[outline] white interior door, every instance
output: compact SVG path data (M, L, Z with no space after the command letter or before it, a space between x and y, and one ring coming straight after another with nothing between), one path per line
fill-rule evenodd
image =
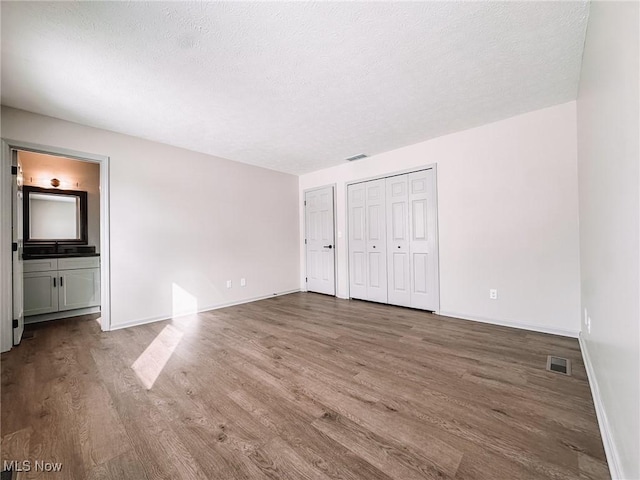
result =
M434 168L408 174L409 206L410 222L409 220L410 238L411 300L411 307L434 311L439 311L438 249L437 226L437 206L436 181Z
M350 298L367 300L367 261L366 238L365 234L366 230L366 188L364 182L359 184L349 185L348 188L349 256Z
M386 205L387 233L388 303L401 306L411 306L409 246L409 213L408 190L408 174L386 178Z
M310 191L305 193L305 233L307 291L335 295L335 258L334 213L334 194L332 186Z
M20 344L24 329L24 309L23 264L22 256L23 250L23 195L22 186L23 180L22 167L16 150L12 150L12 166L15 170L16 174L12 176L12 232L13 252L12 265L13 281L12 285L13 295L13 341L14 345Z
M386 303L388 298L387 291L386 211L385 192L386 183L385 179L365 182L366 194L366 233L367 277L367 300Z

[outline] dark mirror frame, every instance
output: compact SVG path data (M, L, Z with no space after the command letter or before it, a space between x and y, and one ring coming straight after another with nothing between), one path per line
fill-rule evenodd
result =
M34 245L52 243L58 243L84 245L88 245L88 220L87 197L87 192L83 191L52 189L30 186L23 186L23 217L24 245ZM80 239L40 239L34 240L30 238L30 203L29 201L30 193L40 193L54 195L67 195L79 197L80 203L79 219L80 221Z

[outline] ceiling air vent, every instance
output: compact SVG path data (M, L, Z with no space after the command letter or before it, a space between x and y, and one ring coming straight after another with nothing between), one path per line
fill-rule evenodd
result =
M567 358L552 356L547 356L547 370L566 375L571 375L571 361Z
M348 158L346 158L346 161L354 161L362 159L367 157L367 155L363 154L359 154Z

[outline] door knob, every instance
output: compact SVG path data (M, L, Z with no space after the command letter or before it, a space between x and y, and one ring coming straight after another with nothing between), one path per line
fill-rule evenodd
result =
M372 248L374 248L375 250L376 246L374 244Z
M326 245L322 247L325 248L331 249L333 248L332 245Z

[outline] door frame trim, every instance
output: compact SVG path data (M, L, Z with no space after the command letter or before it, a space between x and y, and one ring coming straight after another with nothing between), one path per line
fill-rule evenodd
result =
M337 229L337 212L336 208L337 204L337 183L328 184L303 190L302 195L303 201L306 202L306 195L311 192L328 188L332 188L333 202L333 229L334 261L334 277L333 281L334 285L334 296L337 297L338 290L337 279L338 266L337 262L338 258L338 247L336 239ZM303 234L305 241L307 237L306 206L303 202L303 223L304 221ZM304 270L305 278L307 278L307 256L306 243L303 243L304 255ZM305 280L303 291L307 292L307 283Z
M13 149L66 157L76 160L100 164L100 250L101 286L101 329L108 332L111 327L111 300L110 289L111 285L110 254L110 157L96 154L58 147L2 138L1 142L0 203L0 222L4 225L10 225L12 212L11 183L11 150ZM10 350L13 344L12 338L13 334L12 322L13 294L11 239L11 229L5 228L0 235L0 308L0 351L4 352Z
M367 177L345 182L344 186L345 204L345 222L347 253L347 298L351 299L350 286L350 276L351 270L349 249L349 201L348 188L352 185L374 180L385 179L391 177L408 174L431 169L435 172L435 197L436 219L436 233L437 243L436 247L437 269L436 273L438 288L438 309L434 313L438 313L441 307L440 256L440 250L439 245L440 241L439 228L439 224L440 218L438 204L438 181L437 162L420 167L414 167L384 174Z

